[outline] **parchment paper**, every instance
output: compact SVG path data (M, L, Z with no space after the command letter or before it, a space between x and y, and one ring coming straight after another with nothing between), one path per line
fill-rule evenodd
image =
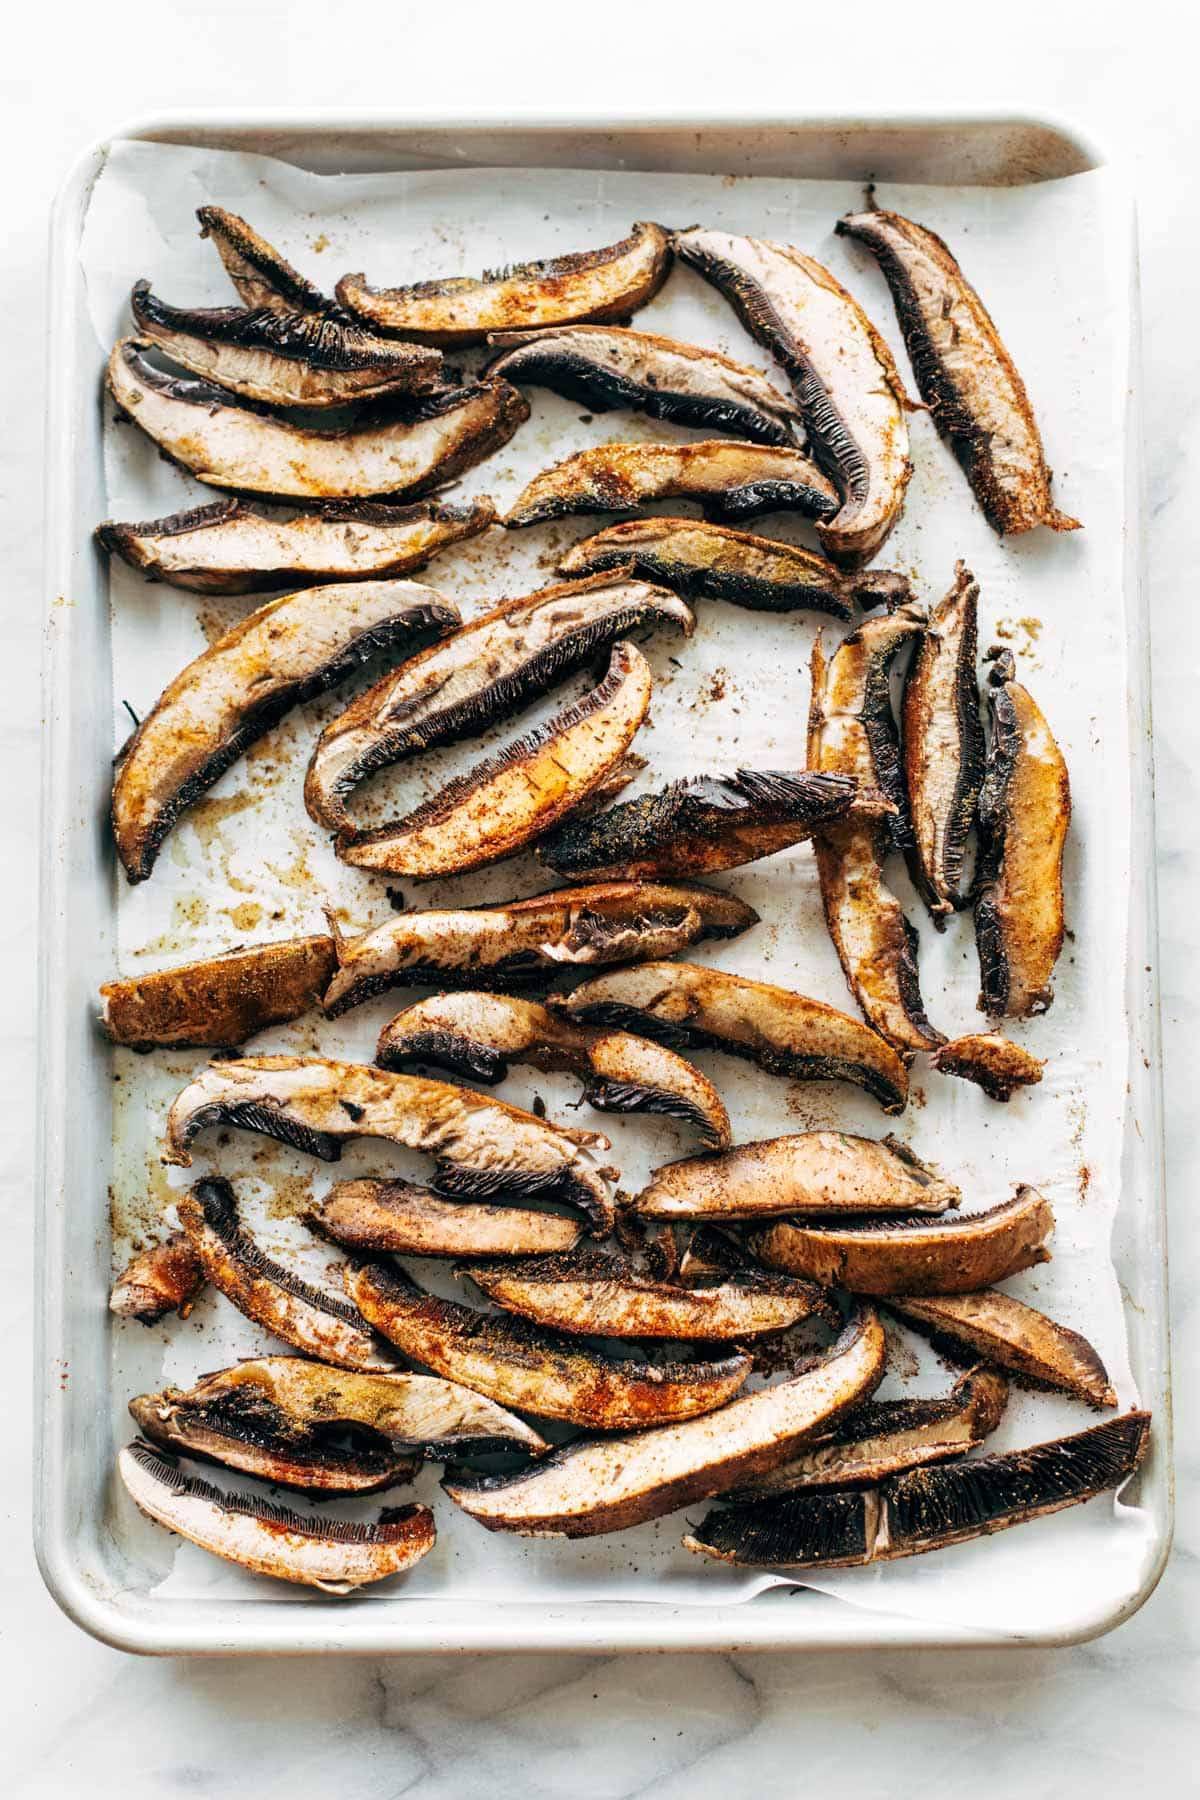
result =
M1067 856L1069 930L1052 1011L1012 1034L1048 1062L1045 1081L1004 1107L919 1065L899 1136L960 1181L968 1210L994 1205L1025 1180L1044 1191L1056 1210L1053 1261L1008 1283L1014 1293L1085 1333L1103 1354L1124 1408L1136 1401L1110 1244L1126 1113L1125 900L1130 879L1127 691L1122 564L1129 212L1113 176L1097 173L1021 190L887 187L880 199L948 236L986 299L1036 401L1062 508L1085 521L1082 533L997 540L925 414L912 416L914 474L904 517L880 560L911 575L924 602L936 601L963 556L982 581L980 646L1006 641L1065 749L1073 779L1074 819ZM825 261L864 303L907 369L890 299L874 264L831 231L862 194L850 184L551 170L471 170L328 179L264 158L128 143L112 153L92 195L82 250L92 316L103 346L128 329L127 292L143 274L175 305L227 304L233 296L213 248L198 237L193 208L211 201L237 209L328 290L344 270L364 268L377 285L463 272L613 241L638 217L708 224L792 241ZM153 879L133 890L115 880L122 974L319 926L322 901L355 928L388 916L386 884L338 864L300 802L303 769L318 727L345 702L345 691L295 713L223 778L169 837ZM863 1607L995 1631L1058 1624L1136 1590L1153 1549L1147 1516L1108 1497L1000 1537L903 1563L812 1578L808 1583ZM701 770L802 767L811 638L841 629L810 614L773 618L702 600L690 644L660 637L647 648L657 678L652 719L635 746L651 761L640 787ZM679 1549L684 1517L577 1545L488 1535L438 1495L435 1468L413 1490L436 1506L439 1545L406 1580L370 1591L375 1605L412 1597L700 1602L749 1598L778 1579L704 1563ZM820 913L812 855L802 848L717 879L760 909L757 929L696 957L851 1006ZM112 565L114 746L180 667L255 602L192 597ZM113 1210L115 1264L147 1237L187 1173L162 1170L158 1144L167 1105L203 1054L116 1055ZM222 1148L202 1139L196 1163L229 1172L264 1243L317 1268L325 1260L295 1217L335 1180L374 1168L422 1175L421 1160L364 1144L334 1171L243 1133ZM113 1442L130 1436L125 1397L276 1346L209 1292L186 1323L114 1331ZM881 1135L879 1110L852 1088L785 1083L718 1055L697 1056L728 1100L738 1141L830 1124ZM621 413L589 418L581 406L532 390L533 417L510 444L460 484L505 506L538 468L603 439L692 435ZM437 560L421 578L473 611L547 581L556 552L605 521L583 519L477 541ZM110 516L143 519L216 496L163 461L136 426L109 424L106 459ZM970 919L936 936L897 864L891 874L921 934L923 984L931 1016L950 1034L981 1027ZM768 366L717 293L680 268L636 323ZM122 1502L118 1527L134 1552L164 1569L164 1594L278 1597L277 1591L155 1531ZM401 991L330 1025L308 1018L252 1046L369 1059L380 1023L416 995ZM398 884L410 906L488 902L553 885L528 855L458 882ZM1077 1402L1016 1391L989 1449L1001 1450L1087 1427L1094 1420ZM580 1121L609 1129L628 1189L691 1145L661 1122L598 1119L584 1110ZM442 753L394 779L379 804L404 804L566 702L563 691L483 741ZM886 1395L946 1392L952 1377L914 1336L896 1329ZM577 1083L516 1070L502 1092L520 1105L542 1093L552 1114L575 1118ZM805 539L795 520L773 518L768 532ZM426 1263L417 1275L445 1287L445 1275Z

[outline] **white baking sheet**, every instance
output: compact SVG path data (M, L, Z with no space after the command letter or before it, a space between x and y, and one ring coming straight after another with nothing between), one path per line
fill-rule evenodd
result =
M1067 857L1070 933L1051 1014L1012 1033L1050 1063L1042 1085L1000 1108L969 1086L915 1069L913 1102L897 1133L960 1181L971 1210L1005 1199L1019 1179L1043 1189L1056 1209L1053 1261L1012 1281L1012 1291L1086 1333L1103 1354L1124 1407L1135 1402L1117 1279L1109 1253L1126 1109L1125 898L1129 888L1128 696L1122 564L1128 315L1127 202L1113 175L1101 172L1025 189L888 188L880 198L946 234L986 298L1039 406L1061 508L1084 519L1083 533L998 541L925 415L912 417L915 470L905 514L881 560L910 574L931 603L963 556L982 581L981 644L1007 640L1061 740L1071 767L1075 817ZM173 304L228 304L229 283L192 215L206 201L238 209L328 290L343 270L365 268L378 284L462 272L613 241L644 216L775 236L817 254L861 298L907 368L890 301L873 263L832 234L833 221L862 198L850 184L559 170L468 170L328 179L264 158L129 142L113 150L93 192L81 250L93 320L103 345L128 328L127 291L142 274ZM357 928L388 916L386 884L340 866L304 812L299 790L310 745L345 693L299 710L232 769L168 840L153 879L134 890L114 881L123 975L247 941L318 928L324 901ZM882 1568L833 1574L810 1583L860 1606L993 1632L1032 1630L1134 1594L1154 1553L1148 1517L1110 1498L985 1542ZM657 677L652 720L635 746L651 760L642 785L701 770L802 766L813 614L773 618L702 601L690 644L660 638L647 648ZM702 1563L679 1549L682 1515L613 1537L569 1545L488 1535L439 1497L433 1469L414 1490L437 1508L439 1545L405 1582L373 1590L364 1603L395 1604L406 1597L703 1602L749 1598L776 1579ZM811 855L803 848L719 879L759 908L763 923L739 940L697 955L846 1006L846 989L822 923ZM114 745L177 670L254 602L191 597L112 565ZM162 1169L158 1146L166 1105L204 1056L114 1057L114 1261L146 1238L187 1173ZM377 1167L421 1173L420 1160L356 1145L335 1170L237 1133L225 1148L203 1139L196 1161L233 1175L266 1246L322 1262L294 1215L336 1179ZM129 1437L125 1397L274 1346L219 1297L205 1294L187 1323L117 1326L113 1336L113 1441ZM741 1141L826 1124L879 1134L890 1122L854 1090L780 1082L723 1057L697 1057L722 1088ZM590 420L578 405L532 391L533 417L508 446L460 484L505 506L538 467L603 439L692 435L619 413ZM472 611L548 580L555 552L604 521L584 520L476 541L438 560L422 578ZM164 462L134 426L109 424L106 460L110 516L142 519L215 496ZM977 969L968 918L937 938L896 867L895 879L921 932L923 984L931 1015L951 1035L977 1026ZM133 1555L162 1571L161 1593L177 1598L280 1593L149 1527L122 1498L115 1527ZM717 293L680 268L637 322L766 365ZM414 995L396 993L329 1025L309 1018L253 1046L369 1058L380 1023ZM551 886L530 856L455 883L399 884L408 904L480 903ZM1088 1426L1092 1415L1068 1400L1017 1392L990 1447L999 1450ZM627 1188L688 1147L667 1125L615 1119L609 1127ZM952 1378L917 1339L899 1331L885 1395L943 1392ZM481 752L466 745L396 779L382 801L408 800ZM541 1092L554 1115L578 1100L573 1082L516 1071L503 1092L520 1104ZM501 741L563 701L563 694L491 736ZM776 517L766 529L804 540L804 527Z

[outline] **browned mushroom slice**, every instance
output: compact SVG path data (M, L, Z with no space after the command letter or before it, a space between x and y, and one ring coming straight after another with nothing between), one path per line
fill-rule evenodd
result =
M572 1250L582 1230L576 1218L544 1210L443 1199L408 1182L365 1178L336 1185L307 1222L335 1243L360 1251L404 1253L419 1256L449 1257L538 1255Z
M497 1451L521 1450L537 1455L549 1448L539 1434L514 1415L467 1388L432 1377L408 1373L378 1374L350 1373L299 1358L276 1356L250 1359L200 1379L189 1391L172 1388L136 1397L128 1407L144 1437L175 1452L220 1464L287 1487L332 1493L373 1492L412 1479L424 1458L442 1461Z
M985 746L976 672L978 584L961 560L957 565L954 586L934 610L913 659L904 690L904 765L912 831L909 859L915 882L939 931L944 929L947 915L968 902L964 884L965 852L975 817L984 768Z
M1093 1346L1081 1335L1005 1293L987 1290L930 1298L902 1294L889 1301L889 1308L928 1337L941 1349L981 1356L1035 1385L1061 1389L1097 1407L1115 1407L1118 1401L1103 1363Z
M1023 382L983 304L944 241L927 228L890 211L876 209L844 217L835 228L865 245L876 257L891 290L919 390L962 467L991 526L1000 533L1021 533L1043 523L1056 531L1079 529L1079 522L1054 509L1041 437Z
M711 439L689 444L611 443L582 451L543 471L527 485L501 523L510 528L524 527L573 514L631 510L648 502L676 498L692 499L721 519L738 519L769 511L792 511L821 519L837 511L835 489L812 461L798 449L749 444L738 440Z
M336 1016L387 988L407 986L489 988L548 981L562 966L593 966L667 956L707 939L734 938L759 921L757 913L734 895L699 886L628 882L617 882L559 889L533 898L490 907L405 912L364 935L335 938L339 967L324 1000L327 1014Z
M433 1514L427 1507L416 1505L384 1511L377 1522L302 1516L257 1497L223 1492L204 1481L183 1476L175 1460L139 1441L121 1450L117 1465L124 1485L138 1508L157 1523L213 1554L257 1573L341 1595L408 1569L433 1548L436 1538Z
M663 1045L627 1033L580 1026L534 1001L479 992L433 996L401 1012L385 1026L377 1044L376 1060L382 1067L402 1069L427 1063L446 1068L456 1074L491 1084L504 1080L511 1062L525 1063L543 1071L566 1070L581 1076L587 1101L600 1111L645 1112L674 1118L695 1128L709 1145L722 1148L731 1141L729 1117L716 1089L697 1069Z
M319 500L394 495L414 498L476 465L509 440L530 412L519 391L502 382L478 382L424 396L401 416L392 408L382 419L341 428L306 426L286 421L260 406L195 377L168 376L145 359L146 341L128 337L116 343L108 365L108 386L118 410L134 419L165 454L207 485L258 494Z
M135 1318L147 1325L155 1323L167 1313L175 1310L185 1319L191 1310L195 1297L206 1281L204 1270L185 1233L176 1233L134 1257L114 1283L108 1307L115 1316Z
M516 1406L539 1417L560 1419L599 1430L637 1429L702 1414L722 1406L744 1383L752 1367L749 1355L734 1352L713 1361L658 1363L608 1356L517 1318L487 1313L426 1293L400 1271L373 1264L346 1270L347 1289L362 1312L407 1357L506 1406Z
M672 961L649 963L591 978L555 1003L586 1023L621 1027L650 1036L673 1047L717 1049L749 1060L773 1073L800 1080L838 1080L861 1086L889 1112L903 1111L908 1095L907 1070L897 1054L877 1033L832 1007L787 990L710 967Z
M520 386L546 387L601 413L617 408L643 412L655 418L771 444L791 445L802 432L799 408L757 370L712 350L662 336L609 326L577 325L568 327L491 334L488 342L501 353L489 362L485 371Z
M191 591L241 594L303 583L394 578L416 572L441 550L484 531L496 520L494 504L486 496L463 504L429 500L402 507L367 501L330 502L284 521L233 497L143 523L103 522L94 533L101 546L152 578Z
M346 1300L308 1283L265 1254L240 1223L234 1193L227 1180L215 1179L199 1182L177 1201L179 1218L206 1277L245 1315L308 1356L349 1370L386 1371L395 1367L395 1360Z
M1036 1190L1023 1185L1012 1199L983 1212L950 1220L890 1219L833 1225L818 1222L780 1222L755 1235L751 1249L768 1266L871 1296L900 1295L959 1294L989 1286L1050 1258L1044 1244L1055 1224L1050 1206Z
M283 258L281 254L240 216L222 207L207 205L196 210L202 236L211 239L234 286L247 308L270 307L283 312L295 310L337 314L335 303Z
M232 1047L272 1025L289 1021L317 1005L337 966L332 936L318 935L231 951L219 956L136 977L101 985L101 1028L112 1042L143 1050L166 1045Z
M457 609L431 589L408 582L361 583L304 590L266 603L224 634L167 686L121 753L112 793L111 820L118 851L130 882L143 881L152 871L161 844L179 816L288 711L336 684L382 650L395 654L448 632L458 621Z
M824 546L833 558L854 567L873 559L899 518L912 469L903 385L887 345L857 303L824 266L791 246L698 227L676 235L676 252L723 292L753 337L770 349L789 374L815 449L842 489L843 505L836 517L817 527Z
M645 579L662 583L689 600L714 597L751 610L771 612L818 610L848 621L856 606L895 605L910 597L910 582L900 574L877 570L849 576L824 559L798 546L697 519L656 516L619 522L575 544L556 566L561 574L575 576L594 574L630 564Z
M1002 1374L979 1366L964 1374L944 1399L871 1402L845 1415L832 1433L790 1461L727 1496L733 1502L759 1500L804 1489L840 1487L878 1481L908 1469L962 1457L996 1429L1007 1405L1008 1385Z
M672 625L690 635L694 622L686 605L669 591L621 577L601 576L586 581L560 584L501 604L463 626L447 640L414 657L359 696L321 732L305 781L305 803L312 818L334 831L348 824L346 801L352 789L369 776L419 751L473 737L591 662L616 641L636 631Z
M960 1191L892 1139L876 1140L834 1131L812 1131L737 1146L721 1153L685 1159L659 1168L632 1204L639 1216L668 1219L750 1219L800 1215L940 1214L959 1205ZM826 1229L813 1227L816 1237L824 1242Z
M1041 710L1016 678L1012 653L993 647L988 691L992 717L992 738L979 808L981 848L975 927L981 971L980 1009L991 1015L1024 1018L1045 1012L1054 999L1051 978L1065 935L1062 862L1071 815L1070 786L1066 762Z
M791 1379L740 1398L708 1417L623 1437L577 1444L556 1452L538 1465L536 1474L443 1481L450 1498L487 1528L538 1536L584 1537L628 1528L710 1496L771 1469L874 1390L885 1369L884 1333L872 1309L858 1309L826 1356Z
M190 1146L201 1129L220 1123L263 1133L327 1161L338 1160L345 1140L372 1136L430 1154L437 1159L436 1186L443 1192L473 1199L553 1197L579 1205L601 1237L612 1227L613 1209L603 1170L590 1166L589 1153L610 1147L604 1135L549 1123L498 1100L449 1084L387 1073L361 1064L272 1056L214 1063L177 1096L168 1117L166 1160L187 1165L191 1161Z
M410 286L376 289L360 273L343 276L335 292L342 305L373 328L427 343L460 347L482 341L491 332L585 321L620 320L647 304L665 280L671 261L670 235L653 222L637 222L629 236L606 247L486 272L480 279L457 277L423 281Z
M653 681L647 661L633 645L620 640L613 646L608 674L593 690L545 724L451 781L406 817L363 832L343 831L336 842L337 854L350 865L421 879L466 872L513 855L547 831L585 798L621 762L649 709Z
M975 1083L992 1099L1006 1103L1019 1087L1040 1083L1045 1063L1017 1044L996 1033L965 1034L940 1046L930 1058L930 1066L945 1074L957 1076Z

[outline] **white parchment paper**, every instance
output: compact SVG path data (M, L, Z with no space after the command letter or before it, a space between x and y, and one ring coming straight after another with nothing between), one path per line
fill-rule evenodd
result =
M1052 1012L1012 1033L1048 1062L1045 1081L1001 1108L971 1086L915 1069L913 1101L897 1133L961 1182L968 1210L991 1206L1027 1180L1047 1194L1057 1215L1051 1263L1012 1280L1011 1291L1085 1333L1102 1353L1124 1407L1136 1401L1110 1244L1126 1118L1125 899L1130 881L1127 684L1122 559L1128 314L1127 203L1113 177L1102 172L1023 189L887 188L880 199L946 235L986 299L1038 405L1061 507L1085 521L1082 533L997 540L925 414L912 416L914 474L904 517L880 560L909 574L931 604L963 556L982 581L981 646L1005 640L1062 742L1072 773L1074 820L1067 856L1069 931ZM890 299L873 262L832 234L833 221L862 198L850 184L563 170L470 170L325 179L268 159L160 145L122 144L111 154L92 195L82 252L95 331L105 347L128 327L127 292L140 275L175 305L229 304L232 294L213 248L198 237L193 209L208 201L237 209L328 291L344 270L364 268L377 285L458 273L614 241L638 218L704 223L791 241L824 260L865 304L907 369ZM319 928L323 901L356 928L388 916L386 884L338 864L300 802L303 769L317 729L344 701L346 691L296 712L225 776L169 837L153 879L134 889L114 883L123 975L258 939ZM1104 1495L1087 1506L996 1538L891 1566L819 1576L809 1583L859 1606L996 1632L1061 1627L1136 1592L1154 1551L1147 1515ZM653 717L636 746L651 761L641 787L700 770L803 766L811 638L840 629L809 614L775 618L700 601L696 637L647 646L656 677ZM374 1605L421 1597L695 1602L749 1598L777 1579L703 1563L678 1548L684 1517L576 1545L488 1535L438 1495L434 1469L414 1489L437 1507L438 1547L405 1581L371 1591ZM822 922L811 853L801 848L718 879L759 908L763 923L739 940L696 955L847 1007L850 1001ZM112 566L114 746L177 670L254 603L191 596ZM181 1178L158 1161L164 1110L203 1055L116 1056L113 1211L115 1263L150 1233ZM203 1140L197 1159L236 1177L249 1220L267 1245L316 1269L324 1259L295 1217L336 1179L377 1167L421 1174L419 1160L355 1145L335 1172L245 1134L220 1149ZM126 1397L276 1346L209 1292L186 1323L114 1331L113 1440L129 1437ZM459 485L505 506L539 467L604 439L693 435L531 391L533 416L511 443ZM711 1054L696 1058L721 1085L740 1141L826 1124L880 1134L879 1110L852 1089L787 1083ZM604 521L586 519L478 540L437 560L421 578L457 599L465 614L545 582L562 547ZM110 516L143 519L215 496L163 461L135 426L109 424L106 461ZM921 933L923 983L930 1014L950 1035L979 1027L976 961L968 918L935 935L896 865L894 879ZM718 294L680 268L636 323L767 366ZM264 1584L161 1536L123 1507L118 1526L137 1555L161 1566L171 1596L264 1596ZM400 993L331 1024L305 1019L253 1047L369 1058L380 1023L414 996ZM402 884L407 904L477 903L541 891L545 874L526 856L456 883ZM1016 1392L989 1449L1001 1450L1087 1427L1092 1417L1066 1399ZM628 1188L689 1146L666 1124L615 1119L607 1125ZM944 1393L952 1378L918 1339L896 1329L886 1395ZM483 752L472 744L398 775L381 804L407 803ZM542 1093L553 1115L578 1102L575 1083L516 1070L503 1092L519 1104ZM503 741L564 702L562 693L484 741ZM804 527L778 517L766 529L804 540Z

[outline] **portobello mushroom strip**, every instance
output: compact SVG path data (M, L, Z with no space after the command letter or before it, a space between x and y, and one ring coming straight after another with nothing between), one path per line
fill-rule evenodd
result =
M304 590L266 603L223 635L169 684L121 752L112 792L111 821L120 859L132 884L149 877L162 842L180 815L288 711L332 687L381 651L397 654L446 633L460 621L457 609L431 589L407 582L372 582Z
M1025 386L987 311L944 241L927 228L886 209L874 209L840 219L835 230L864 244L876 258L890 288L919 391L958 460L990 525L1000 534L1021 533L1043 524L1058 532L1079 529L1079 522L1054 508L1042 441Z
M166 1239L134 1257L113 1284L108 1309L117 1317L132 1317L147 1325L155 1323L169 1312L176 1310L181 1318L187 1318L207 1277L185 1233L174 1233Z
M879 1141L834 1131L813 1131L737 1146L726 1152L680 1160L655 1170L649 1184L631 1203L640 1218L738 1220L797 1215L817 1215L811 1233L822 1243L828 1233L823 1220L829 1215L901 1214L897 1229L912 1223L908 1215L940 1214L959 1206L960 1191L890 1138ZM810 1271L776 1261L773 1265L808 1275ZM876 1228L864 1223L860 1229L874 1237Z
M709 1147L725 1147L732 1140L728 1115L716 1089L700 1071L665 1046L627 1032L591 1028L577 1024L535 1001L479 992L461 992L426 998L398 1014L384 1027L377 1044L376 1060L382 1068L401 1069L433 1064L464 1078L494 1084L504 1079L513 1061L545 1071L568 1070L583 1079L585 1099L597 1110L618 1113L641 1112L673 1118L695 1129Z
M296 310L345 318L336 303L285 260L279 251L248 224L245 219L223 207L208 205L196 209L202 237L210 238L238 294L247 308L269 308L286 313Z
M939 1297L897 1296L888 1301L889 1308L918 1331L931 1338L939 1350L951 1352L956 1358L979 1356L1010 1371L1020 1383L1062 1390L1096 1407L1115 1407L1118 1401L1101 1358L1085 1337L1008 1295L991 1289Z
M364 1178L335 1185L305 1222L334 1243L363 1252L391 1252L432 1257L528 1256L573 1250L582 1232L578 1218L545 1210L444 1199L405 1181Z
M234 1047L273 1024L286 1023L319 1004L337 966L333 937L318 935L233 950L215 957L127 979L101 985L101 1029L111 1042L143 1051L162 1046Z
M704 940L734 938L758 922L758 914L736 896L697 885L614 882L559 889L533 898L490 907L405 912L369 932L351 938L335 931L338 970L324 998L325 1011L331 1018L391 987L420 986L487 988L546 983L564 967L603 965L671 955Z
M1020 1087L1040 1083L1046 1063L1022 1047L995 1032L964 1035L942 1045L930 1056L930 1066L940 1073L960 1077L975 1083L991 1098L1006 1103Z
M576 454L541 472L527 485L501 522L510 529L551 521L571 514L626 511L653 501L682 498L698 501L707 514L731 520L771 511L793 511L818 519L837 512L836 491L817 466L798 449L748 444L735 440L713 439L684 444L611 442Z

